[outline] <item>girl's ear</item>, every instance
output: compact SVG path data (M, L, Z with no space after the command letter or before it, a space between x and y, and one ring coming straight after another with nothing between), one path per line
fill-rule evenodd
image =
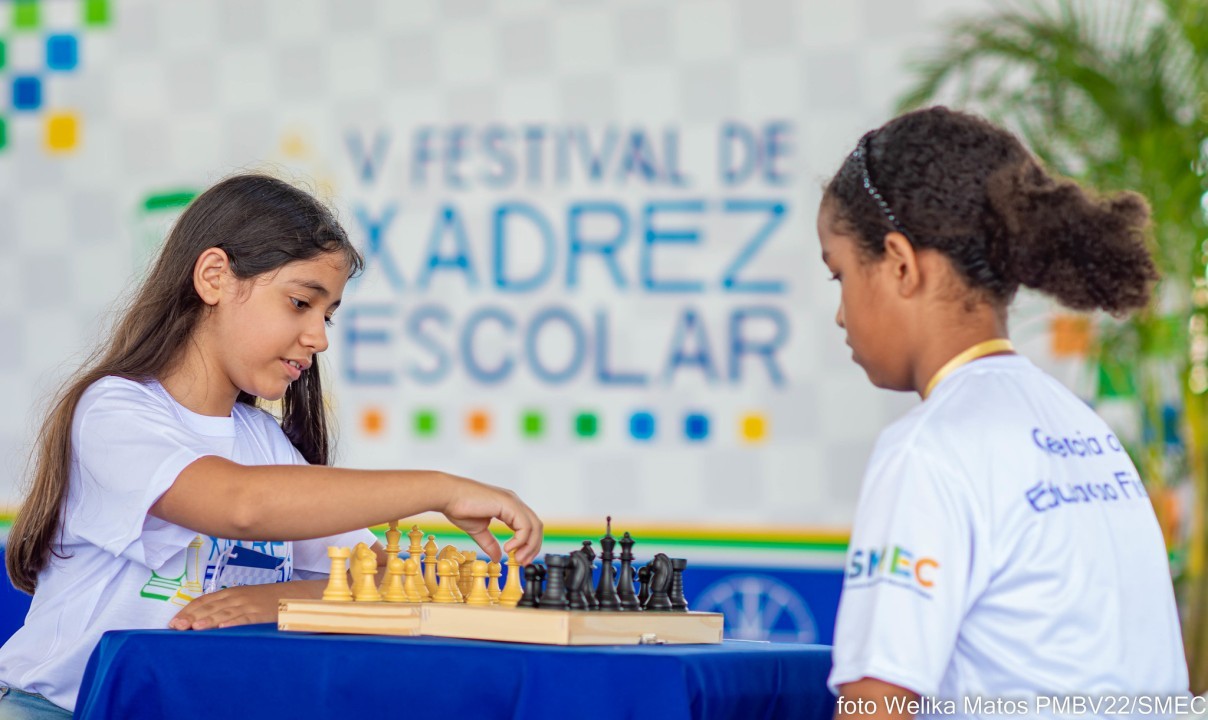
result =
M195 263L193 276L195 289L204 303L211 306L217 305L222 294L222 287L229 274L229 260L225 251L219 248L211 247L202 252Z
M922 279L920 270L919 259L914 247L902 233L894 231L886 234L884 241L885 251L884 260L902 297L912 297L919 291L922 285Z

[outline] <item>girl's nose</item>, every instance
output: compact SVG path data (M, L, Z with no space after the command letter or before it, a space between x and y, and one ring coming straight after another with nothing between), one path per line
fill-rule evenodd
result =
M303 344L307 347L312 348L314 353L324 352L328 348L329 344L326 330L327 330L325 321L321 320L317 327L313 327L309 328L302 338Z
M843 305L841 303L835 315L835 321L838 327L845 329Z

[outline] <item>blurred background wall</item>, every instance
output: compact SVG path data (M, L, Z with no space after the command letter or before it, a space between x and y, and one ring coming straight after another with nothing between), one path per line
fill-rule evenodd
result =
M547 520L551 549L601 535L606 514L639 539L638 553L665 550L691 559L689 595L730 614L732 635L829 641L849 521L875 435L918 398L875 390L853 363L834 320L839 294L820 261L814 225L821 186L864 132L886 121L917 78L906 61L943 42L953 19L990 8L972 0L633 0L565 2L534 0L280 1L15 0L0 5L0 503L14 510L21 497L24 464L49 393L95 348L176 216L196 193L229 173L258 169L289 179L328 199L369 262L366 274L348 284L324 367L340 433L339 462L352 467L434 467L514 488ZM1014 335L1025 353L1090 398L1084 322L1054 316L1043 302L1024 296L1015 314Z

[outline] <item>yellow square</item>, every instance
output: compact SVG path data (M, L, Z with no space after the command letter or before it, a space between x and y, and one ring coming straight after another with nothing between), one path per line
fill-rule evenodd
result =
M751 443L761 442L766 439L768 428L767 418L764 415L756 413L752 413L743 416L740 425L741 434L744 441Z
M53 113L46 118L46 132L45 137L47 149L54 152L61 152L72 151L77 147L79 139L79 124L78 119L74 114L66 113Z

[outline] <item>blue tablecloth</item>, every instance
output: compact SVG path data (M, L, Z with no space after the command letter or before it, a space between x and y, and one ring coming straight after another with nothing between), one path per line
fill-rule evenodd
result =
M421 637L414 638L286 633L266 624L238 628L200 632L126 631L106 633L92 655L83 682L75 717L85 720L152 718L366 718L391 716L458 719L539 718L657 718L661 720L688 718L782 718L830 720L835 699L824 687L830 664L830 648L823 646L726 641L720 645L556 647Z

